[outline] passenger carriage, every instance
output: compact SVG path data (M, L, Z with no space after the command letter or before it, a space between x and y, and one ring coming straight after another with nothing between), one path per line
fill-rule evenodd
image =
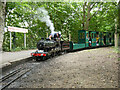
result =
M71 41L70 44L70 50L72 50L70 51L79 49L84 48L94 47L107 46L114 45L114 33L112 32L102 32L90 31L82 30L78 30L78 43L75 43ZM91 37L91 47L89 43L89 38ZM99 38L98 43L96 39Z

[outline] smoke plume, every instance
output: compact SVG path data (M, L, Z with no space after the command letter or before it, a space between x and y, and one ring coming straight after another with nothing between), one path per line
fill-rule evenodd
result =
M48 27L50 28L51 32L54 32L54 26L50 19L50 15L49 17L48 12L44 7L39 8L37 10L37 14L39 15L37 15L39 20L42 22L45 22Z

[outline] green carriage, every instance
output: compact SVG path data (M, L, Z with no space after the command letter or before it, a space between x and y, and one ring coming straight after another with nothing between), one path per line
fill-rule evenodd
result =
M90 31L82 30L78 30L78 43L70 42L70 50L77 50L78 49L92 47L103 46L107 45L106 46L110 45L114 45L114 33L112 32L110 33L106 32L102 32ZM90 41L88 40L91 40L91 44L89 43Z
M78 30L78 43L70 42L70 50L75 50L83 48L87 47L85 46L86 44L85 45L86 42L86 31L84 30Z
M104 44L104 37L103 32L99 32L99 46L103 46Z

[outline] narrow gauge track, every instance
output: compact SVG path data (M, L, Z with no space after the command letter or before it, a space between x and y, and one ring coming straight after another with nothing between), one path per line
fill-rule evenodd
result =
M5 89L6 88L18 79L22 77L24 75L29 72L37 66L38 64L29 63L25 63L25 65L24 63L21 69L21 66L18 66L18 68L12 71L0 78L0 82L2 86L1 85L1 90ZM30 67L29 68L29 66L30 66ZM31 68L31 66L32 66L32 67Z
M1 82L5 81L5 80L19 72L21 72L19 71L23 68L18 68L20 69L15 70L4 76L0 79Z
M33 68L27 69L23 68L25 69L21 68L12 72L7 75L4 76L4 78L3 76L1 80L2 86L1 90L5 89L7 87L11 84L16 80L23 76L24 75L32 69Z

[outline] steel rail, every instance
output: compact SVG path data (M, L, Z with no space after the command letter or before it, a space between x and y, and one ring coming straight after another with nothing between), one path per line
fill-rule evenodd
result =
M4 81L10 77L18 73L18 71L19 73L22 68L19 68L19 69L12 71L14 72L9 73L1 78L0 81L0 82Z
M1 90L5 89L7 87L16 80L18 79L31 70L32 69L27 69L29 70L22 70L20 74L12 80L2 87Z

